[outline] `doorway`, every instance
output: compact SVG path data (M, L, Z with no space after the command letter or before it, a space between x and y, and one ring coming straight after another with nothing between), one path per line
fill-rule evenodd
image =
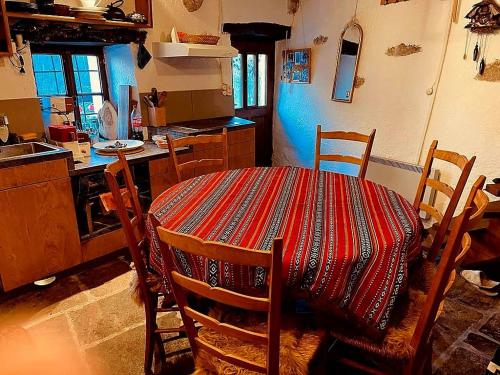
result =
M238 56L232 59L233 77L233 87L236 116L253 121L256 125L256 148L255 153L257 166L272 166L273 142L273 128L274 88L275 60L275 42L268 40L237 40L232 39L232 44L239 52Z

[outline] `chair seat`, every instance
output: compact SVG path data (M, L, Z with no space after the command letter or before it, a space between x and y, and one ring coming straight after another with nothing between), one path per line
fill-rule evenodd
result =
M346 329L341 327L332 329L330 334L343 343L370 353L380 358L401 361L406 361L412 358L414 354L414 349L410 344L411 340L419 319L427 297L426 293L429 289L437 268L429 262L422 260L420 264L416 264L410 280L410 284L408 295L400 297L401 301L397 305L394 310L392 320L382 341L378 342L372 340L366 337L351 333Z
M111 192L99 194L101 205L105 213L109 214L109 213L117 211L117 206L114 198ZM129 198L125 200L125 205L127 209L131 209L132 208L132 204L130 198ZM127 192L127 188L123 188L119 190L121 191L119 192L123 194ZM136 189L137 191L137 187L135 187Z
M283 322L280 337L280 374L300 375L309 373L309 367L326 335L324 331L300 328L300 323L296 323L291 319L287 319L287 322ZM235 354L245 359L264 364L266 363L266 347L253 344L231 337L223 335L216 331L202 327L198 334L203 340L225 352ZM218 359L201 350L196 361L196 370L193 375L214 374L256 374L256 373L233 365ZM245 329L264 334L267 330L267 323L255 315L251 316L247 315L242 319L239 313L223 319L225 323L233 324Z

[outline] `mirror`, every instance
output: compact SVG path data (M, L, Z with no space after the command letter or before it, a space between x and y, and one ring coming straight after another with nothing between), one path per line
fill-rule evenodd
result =
M332 101L351 103L352 101L354 87L361 48L363 36L363 32L361 26L353 19L345 28L341 35L340 39L335 80L332 97Z

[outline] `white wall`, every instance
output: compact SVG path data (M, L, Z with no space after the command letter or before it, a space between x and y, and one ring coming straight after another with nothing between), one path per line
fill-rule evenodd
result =
M31 54L28 47L23 52L23 56L25 63L26 74L21 74L18 69L12 65L8 57L0 58L0 100L24 98L32 98L36 97L36 90L31 59ZM17 64L16 60L12 59L13 62Z
M368 133L373 128L378 129L373 154L413 163L423 163L429 146L433 139L438 139L442 148L457 151L468 156L477 155L478 159L469 181L469 187L480 173L492 178L499 176L500 144L499 120L495 109L500 105L499 92L500 84L475 80L475 63L463 60L466 35L464 15L476 1L462 0L459 24L453 24L441 82L437 90L434 110L427 126L433 97L426 94L437 78L441 53L445 44L452 0L437 1L415 0L381 7L377 1L359 0L358 18L364 30L364 39L358 75L366 79L364 86L355 90L353 104L334 103L330 101L335 71L339 36L344 26L353 14L355 0L328 0L310 1L306 0L297 19L290 48L311 47L313 38L320 34L330 36L327 45L313 47L312 85L295 85L279 82L279 71L277 77L274 141L274 164L313 165L316 124L321 124L327 129L344 129ZM420 44L424 52L404 57L390 57L385 55L386 48L402 43ZM500 35L490 37L488 52L490 62L499 57L500 47ZM456 177L453 168L437 163L445 180ZM338 165L330 168L352 174L356 169ZM284 48L283 42L277 49Z

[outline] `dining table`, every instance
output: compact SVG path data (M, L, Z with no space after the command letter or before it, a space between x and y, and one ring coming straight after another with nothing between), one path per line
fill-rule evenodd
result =
M421 254L421 234L423 229L419 215L412 205L398 193L369 180L342 174L297 167L284 166L280 167L259 167L218 172L189 179L169 188L154 200L149 210L146 226L150 245L149 261L153 270L163 276L165 291L169 293L169 286L155 225L178 232L191 235L207 241L216 241L250 249L271 251L274 238L283 238L282 282L285 293L303 293L311 302L345 312L357 321L378 332L386 330L398 297L406 291L409 264ZM226 263L187 254L178 249L172 249L178 271L212 285L240 291L249 288L264 288L266 283L266 270Z

